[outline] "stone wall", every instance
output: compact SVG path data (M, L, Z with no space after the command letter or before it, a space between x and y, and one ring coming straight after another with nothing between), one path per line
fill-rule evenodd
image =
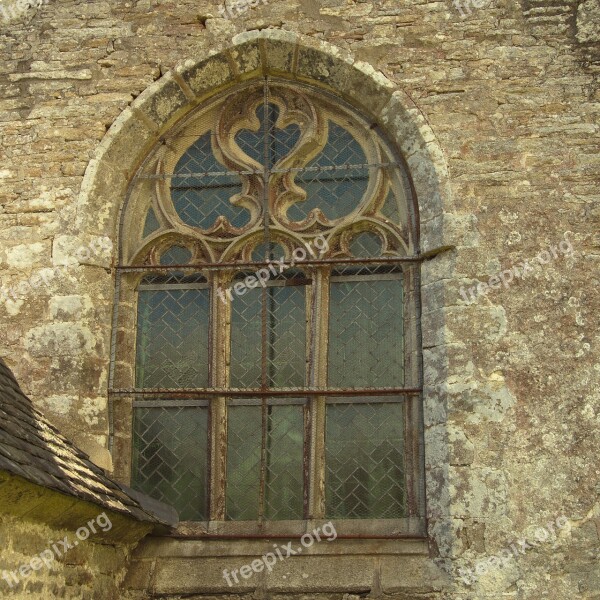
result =
M118 587L124 575L127 555L126 548L92 543L84 543L69 551L63 558L47 563L53 565L49 568L45 564L33 563L33 567L39 570L27 569L33 559L50 546L50 542L57 542L67 536L75 537L73 532L65 529L61 530L48 527L44 525L10 517L0 519L0 541L2 545L2 551L0 555L0 575L4 572L17 572L18 582L10 574L8 580L0 579L0 586L3 598L46 600L50 598L114 600L120 598ZM20 568L25 576L19 574Z
M13 599L44 600L55 598L86 600L117 600L121 598L120 587L126 573L129 557L138 540L150 531L151 527L94 505L32 484L18 477L0 472L0 597Z
M591 599L600 597L597 441L600 430L598 339L600 309L598 295L600 249L598 33L598 1L496 1L456 6L450 2L273 0L235 9L233 18L224 18L215 4L191 1L86 2L53 0L1 26L0 127L2 138L0 241L3 299L0 303L0 339L5 357L26 391L62 432L109 465L107 390L117 215L124 196L118 183L130 177L136 164L118 164L128 149L135 158L179 115L178 108L204 92L160 76L177 67L200 64L212 54L247 42L243 53L229 53L241 76L253 70L252 38L233 38L246 30L259 29L274 49L278 43L273 29L298 34L312 76L358 102L371 88L402 99L396 112L374 102L375 119L394 134L417 179L438 197L419 193L425 250L446 249L423 267L424 374L429 545L419 585L392 585L384 591L402 596L446 598ZM560 534L521 552L503 569L491 569L469 584L458 577L458 568L471 569L562 515L570 521ZM327 71L337 59L365 75L354 82L339 68ZM185 593L203 593L202 562L196 561L195 587ZM109 144L125 126L129 147ZM339 540L339 560L350 561L351 546ZM383 591L372 579L375 568L364 577L373 596ZM292 581L301 595L310 571ZM333 599L357 590L324 589ZM446 574L430 585L431 568ZM218 79L227 66L202 76ZM139 95L153 84L163 92ZM403 573L402 557L393 572ZM116 168L98 173L99 164Z

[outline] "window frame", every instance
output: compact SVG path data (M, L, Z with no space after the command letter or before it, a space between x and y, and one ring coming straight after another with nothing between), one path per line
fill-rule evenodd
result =
M415 245L412 256L399 257L396 261L405 284L403 297L405 373L414 385L403 389L404 398L399 399L404 405L407 469L408 517L397 519L334 519L340 537L421 537L425 536L422 395L420 311L420 263L422 259L418 251L418 222L409 202L407 208ZM220 537L237 536L263 537L300 535L329 520L324 515L323 478L314 472L323 471L324 436L313 429L309 460L313 466L309 477L308 494L309 511L305 519L290 521L228 521L224 519L226 487L222 445L226 444L225 397L216 389L191 391L181 395L182 400L190 398L210 402L209 435L209 497L210 517L207 521L181 522L175 535ZM127 335L136 330L138 288L144 275L153 269L139 265L127 265L123 258L123 245L119 244L119 264L116 270L116 292L114 310L110 376L111 436L115 459L115 475L128 484L131 480L131 447L132 415L135 407L154 402L144 398L135 387L135 336ZM225 275L239 270L256 268L259 263L242 264L238 262L234 265L203 265L194 267L196 271L206 273L211 288L210 322L228 321L230 308L216 299L216 286L226 284ZM312 267L308 259L304 268L312 269L313 291L321 295L318 301L321 306L328 301L329 287L323 280L335 266L345 261L339 260ZM216 372L218 365L226 356L228 339L218 340L211 329L210 371ZM334 390L328 390L326 395L317 395L312 389L307 401L312 405L310 412L325 427L323 411ZM321 310L320 321L313 335L323 340L322 330L328 326L322 322L329 318L329 310ZM406 165L395 149L378 130L377 134L400 164ZM121 216L121 241L126 234L127 218L126 201ZM356 110L335 97L335 101L356 114ZM408 171L405 166L402 172L407 178L412 192ZM211 277L212 270L220 270L221 276ZM219 384L218 378L209 375L209 381ZM316 90L317 95L328 95L321 90ZM217 433L215 423L222 423ZM364 258L365 263L378 261ZM302 393L296 389L295 394L301 397ZM314 93L316 89L305 85Z

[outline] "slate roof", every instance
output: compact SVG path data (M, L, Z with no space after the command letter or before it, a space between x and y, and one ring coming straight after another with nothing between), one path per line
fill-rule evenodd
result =
M70 442L35 409L30 399L24 395L11 371L0 357L0 469L23 478L35 484L93 503L110 510L130 516L137 520L164 525L174 525L177 520L175 511L169 507L151 499L112 480L105 475L104 471L90 461L88 456Z

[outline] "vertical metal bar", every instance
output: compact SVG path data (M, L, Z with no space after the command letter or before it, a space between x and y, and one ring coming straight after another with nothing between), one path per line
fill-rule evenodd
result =
M303 479L303 519L311 519L310 500L311 472L311 409L310 400L307 400L302 407L303 423Z
M308 520L311 516L310 497L310 491L312 483L311 470L311 446L312 442L311 423L311 418L312 404L310 398L306 398L303 408L303 518ZM312 372L314 361L313 351L314 347L313 312L314 309L313 304L315 296L315 288L314 269L310 269L308 276L310 277L311 283L305 287L305 320L306 342L305 347L306 359L304 377L304 381L305 385L310 385L312 378Z
M270 185L272 162L272 152L271 143L275 144L275 124L270 107L270 101L269 79L265 76L264 89L264 103L265 133L264 137L265 151L264 166L265 172L264 179L264 238L266 251L270 260L274 258L271 246L270 221L271 204L271 189ZM275 357L274 352L275 334L275 300L274 295L278 291L272 287L266 287L264 290L265 294L267 326L267 343L265 360L267 367L267 378L266 385L270 388L274 385L275 371ZM268 398L263 396L263 432L262 445L264 456L262 463L263 469L261 476L261 500L262 512L261 517L265 517L266 509L265 502L267 481L269 477L269 458L270 430L272 423L272 413L276 408L268 405Z
M259 496L259 506L258 508L259 520L263 520L264 514L265 482L266 472L266 442L267 424L268 398L266 395L262 397L261 406L261 436ZM261 389L268 389L268 369L267 358L268 346L267 337L269 334L267 324L268 317L267 310L268 290L264 286L261 291Z
M268 389L268 366L267 362L268 346L268 313L267 315L268 307L268 291L266 287L262 287L261 292L261 382L260 387L264 390Z
M263 97L263 115L264 119L263 132L263 148L264 154L263 177L263 223L266 246L269 251L270 233L270 182L271 160L271 153L270 144L273 125L271 119L269 96L269 80L266 76L264 80Z
M265 247L265 260L269 258L269 161L269 140L270 130L269 99L268 79L265 76L263 87L263 196L262 200L263 206L263 236ZM261 315L262 319L261 328L261 388L266 389L268 385L267 362L267 351L268 347L267 338L268 333L267 328L267 289L263 285L262 290Z
M261 448L260 471L259 494L259 504L258 517L261 522L265 519L266 508L265 505L267 465L267 439L268 417L268 413L267 398L263 396L261 404Z
M270 252L269 217L269 187L270 147L271 117L269 109L269 80L265 76L263 88L263 234L266 260ZM261 338L261 389L267 389L270 385L268 357L269 349L269 343L268 339L272 332L268 329L270 291L264 286L261 293ZM267 447L268 405L266 395L261 401L261 448L258 515L260 520L264 520L265 510L265 489L267 472Z

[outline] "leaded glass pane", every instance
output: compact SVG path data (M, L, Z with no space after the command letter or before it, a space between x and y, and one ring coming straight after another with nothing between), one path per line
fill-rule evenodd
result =
M326 518L354 519L365 518L397 518L405 516L406 495L404 470L403 413L401 403L376 403L376 398L365 398L365 403L331 403L327 404L326 426Z
M283 280L271 282L266 288L247 289L244 294L233 296L231 316L231 387L238 387L292 387L304 385L306 369L306 322L305 289L303 285L287 286L279 285Z
M261 460L261 445L262 415L260 407L252 406L230 406L228 410L227 431L228 440L227 447L227 477L226 500L226 517L230 520L258 520L259 512Z
M234 388L257 388L261 386L262 378L262 288L249 290L242 295L233 296L231 311L231 350L230 385Z
M182 246L174 245L167 249L160 257L160 264L165 266L172 265L184 265L190 262L192 255L190 250Z
M203 520L207 518L207 436L208 408L195 407L170 407L134 408L134 416L132 482L132 487L176 508L181 520Z
M367 258L380 256L382 251L382 240L378 235L372 232L361 232L353 238L350 244L350 250L353 256L359 258Z
M270 520L299 519L303 518L303 468L304 428L303 405L271 405L240 406L230 405L228 409L228 437L226 514L229 520L256 520L262 512L263 517ZM263 410L265 415L266 428L263 453ZM263 477L263 511L260 510L261 496L261 477Z
M256 109L256 114L260 122L260 127L255 131L244 129L237 133L235 139L240 148L257 163L264 166L266 162L267 168L273 168L279 161L290 153L300 138L300 131L297 124L291 124L282 129L275 126L280 113L280 108L276 104L270 103L265 107L263 103ZM267 133L267 142L265 145L265 129Z
M235 173L231 174L223 173L228 170L216 160L211 145L211 132L207 133L197 139L180 158L175 168L175 173L171 180L171 195L174 207L182 221L188 225L208 229L213 226L218 217L223 216L235 227L242 227L250 221L250 213L246 208L234 205L230 200L242 191L240 176Z
M285 252L282 246L279 244L271 242L264 242L257 245L252 252L251 256L253 261L262 262L269 260L273 261L274 260L278 261L285 257Z
M332 278L330 292L328 379L329 385L335 387L397 387L403 384L404 361L403 342L403 300L402 283L400 279L382 280L375 276L354 280L352 276Z
M356 209L367 190L370 174L373 170L364 166L367 162L363 149L349 131L330 121L327 143L320 154L307 165L307 170L299 172L295 182L306 191L306 200L292 205L287 212L287 217L293 221L300 221L307 218L311 210L320 209L328 219L332 220L347 216Z
M166 285L163 289L140 289L138 300L138 316L136 382L137 387L162 388L206 387L208 383L208 363L209 295L208 289L170 289Z
M303 447L304 443L303 428L303 405L293 405L291 406L268 406L268 421L265 494L266 498L265 514L267 519L301 519L303 515Z
M305 286L299 285L295 286L275 287L270 288L266 300L268 304L267 365L267 384L272 387L293 387L305 385L306 361L306 325Z

